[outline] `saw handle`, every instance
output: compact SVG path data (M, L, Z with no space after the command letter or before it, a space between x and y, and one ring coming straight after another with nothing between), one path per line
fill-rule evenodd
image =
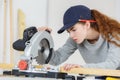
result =
M24 51L25 47L26 47L25 43L31 39L33 35L37 32L37 30L35 26L31 26L31 27L25 29L23 33L23 39L19 39L14 42L12 46L13 46L14 49L20 51Z

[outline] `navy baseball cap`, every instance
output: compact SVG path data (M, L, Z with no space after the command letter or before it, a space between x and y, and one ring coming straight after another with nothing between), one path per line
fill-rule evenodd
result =
M79 21L81 21L85 22L86 21L94 22L96 21L92 20L91 11L89 8L83 5L76 5L78 6L73 6L68 9L65 13L63 18L63 22L64 26L59 30L58 29L58 33L61 33L68 29L74 25Z

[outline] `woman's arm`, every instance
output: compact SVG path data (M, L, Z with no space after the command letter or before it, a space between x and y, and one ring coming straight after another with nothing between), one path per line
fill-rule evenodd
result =
M53 55L51 61L50 59L50 64L53 65L58 65L62 63L67 60L70 55L71 57L71 53L72 55L77 48L76 44L70 37L63 46L57 50L53 52Z

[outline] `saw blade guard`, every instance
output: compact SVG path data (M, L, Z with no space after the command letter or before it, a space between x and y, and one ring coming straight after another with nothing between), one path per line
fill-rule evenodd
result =
M33 37L28 41L26 43L26 47L24 51L24 57L21 57L28 60L31 60L31 57L33 59L37 59L35 60L39 63L37 64L44 64L48 63L51 57L53 48L54 46L53 40L49 32L45 31L43 31L35 33Z

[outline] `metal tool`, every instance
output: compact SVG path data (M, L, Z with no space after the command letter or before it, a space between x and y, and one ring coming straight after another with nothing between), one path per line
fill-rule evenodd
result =
M21 60L23 60L27 61L28 64L27 67L30 67L32 60L35 59L36 60L38 64L47 64L49 62L52 55L52 53L54 45L53 40L49 32L45 31L43 31L35 33L33 37L28 41L26 43L26 49L25 47L24 53L21 57ZM23 64L24 63L20 64L23 65Z
M26 46L24 52L24 53L25 54L21 55L20 60L18 63L18 65L13 69L11 70L13 71L4 71L3 75L4 74L14 75L18 76L22 75L23 77L23 75L29 77L41 77L56 78L65 79L65 78L67 75L67 73L62 73L58 71L57 70L57 69L50 68L49 70L43 67L42 69L37 69L33 66L35 65L32 65L33 60L35 59L37 63L43 65L49 63L50 60L52 56L54 44L53 45L53 40L49 32L45 31L40 31L42 32L37 32L33 35L31 39L26 42Z

